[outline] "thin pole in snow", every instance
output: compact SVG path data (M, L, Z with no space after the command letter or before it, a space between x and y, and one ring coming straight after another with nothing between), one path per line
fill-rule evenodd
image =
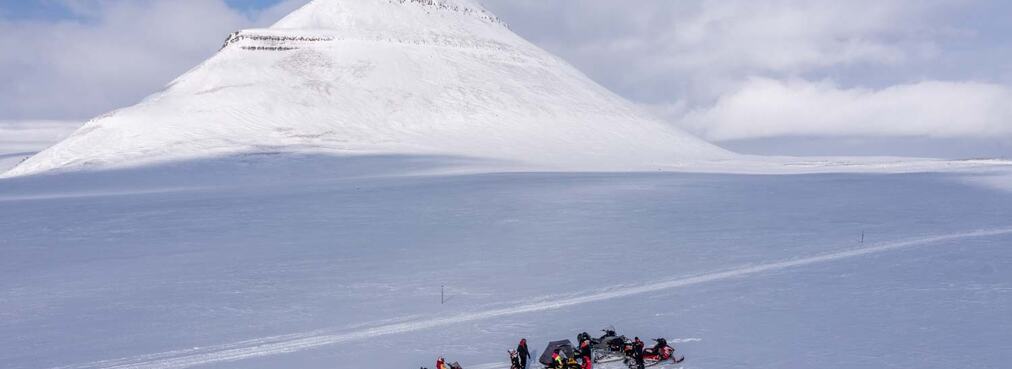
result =
M441 304L444 304L445 302L445 285L441 285Z
M865 236L865 232L863 231L862 230L860 242L862 245L864 242Z

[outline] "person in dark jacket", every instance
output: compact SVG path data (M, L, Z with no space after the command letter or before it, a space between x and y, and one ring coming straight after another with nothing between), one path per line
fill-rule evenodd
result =
M522 338L519 343L516 351L517 351L520 361L521 369L527 369L527 365L528 361L531 357L527 345L526 339Z
M633 358L635 362L637 369L644 369L645 367L643 352L645 345L639 338L640 337L635 337L633 344Z

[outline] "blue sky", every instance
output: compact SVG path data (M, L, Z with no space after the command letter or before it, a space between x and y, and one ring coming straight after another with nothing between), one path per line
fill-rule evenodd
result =
M1012 157L1012 22L1012 2L997 0L645 0L618 2L611 0L483 0L486 7L508 22L516 33L568 61L608 88L652 111L676 125L713 141L772 139L783 148L787 137L819 137L820 147L834 137L879 142L876 147L892 147L905 138L916 137L917 147L929 147L939 140L961 140L957 147L990 147L989 151ZM135 103L215 52L227 34L238 29L267 26L308 0L0 0L0 49L21 51L0 53L0 121L48 119L82 120Z
M279 0L228 0L229 5L241 9L261 9L277 4Z
M33 1L13 0L0 0L0 14L6 18L15 19L36 18L53 19L70 17L71 14L66 7L59 3L42 0Z

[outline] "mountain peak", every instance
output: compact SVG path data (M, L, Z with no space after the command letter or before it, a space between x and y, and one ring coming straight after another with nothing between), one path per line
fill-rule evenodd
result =
M314 0L268 29L243 30L230 36L221 51L141 103L95 118L68 138L22 163L5 175L24 175L54 170L145 165L149 163L243 157L265 153L307 153L331 155L430 155L487 159L563 168L644 168L690 160L720 159L734 155L656 119L586 77L572 66L514 34L493 15L471 0Z
M354 28L359 30L363 27L374 28L379 25L388 27L401 28L405 26L432 26L437 24L450 25L478 21L485 23L506 26L500 19L475 1L467 0L314 0L273 25L271 29L320 29L343 30Z

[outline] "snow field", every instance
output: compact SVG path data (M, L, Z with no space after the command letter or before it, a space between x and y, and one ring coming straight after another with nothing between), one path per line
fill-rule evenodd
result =
M776 362L778 367L880 367L885 364L931 368L976 360L983 367L998 367L1009 358L997 345L1008 339L1008 246L1009 193L970 185L958 174L819 174L778 176L662 173L511 173L299 178L253 166L234 183L200 182L192 167L144 168L121 172L14 178L0 181L0 225L2 328L0 359L14 368L259 368L412 367L426 365L439 353L465 364L493 363L523 335L540 351L542 343L613 324L623 333L689 339L675 346L689 358L685 368L752 367L758 362ZM316 170L341 174L372 166L395 167L387 158ZM194 188L151 178L153 173L194 180ZM947 345L937 353L912 354L939 347L940 341L973 343ZM448 304L439 305L439 285L447 285ZM89 186L109 190L96 196ZM86 192L61 197L66 190Z

